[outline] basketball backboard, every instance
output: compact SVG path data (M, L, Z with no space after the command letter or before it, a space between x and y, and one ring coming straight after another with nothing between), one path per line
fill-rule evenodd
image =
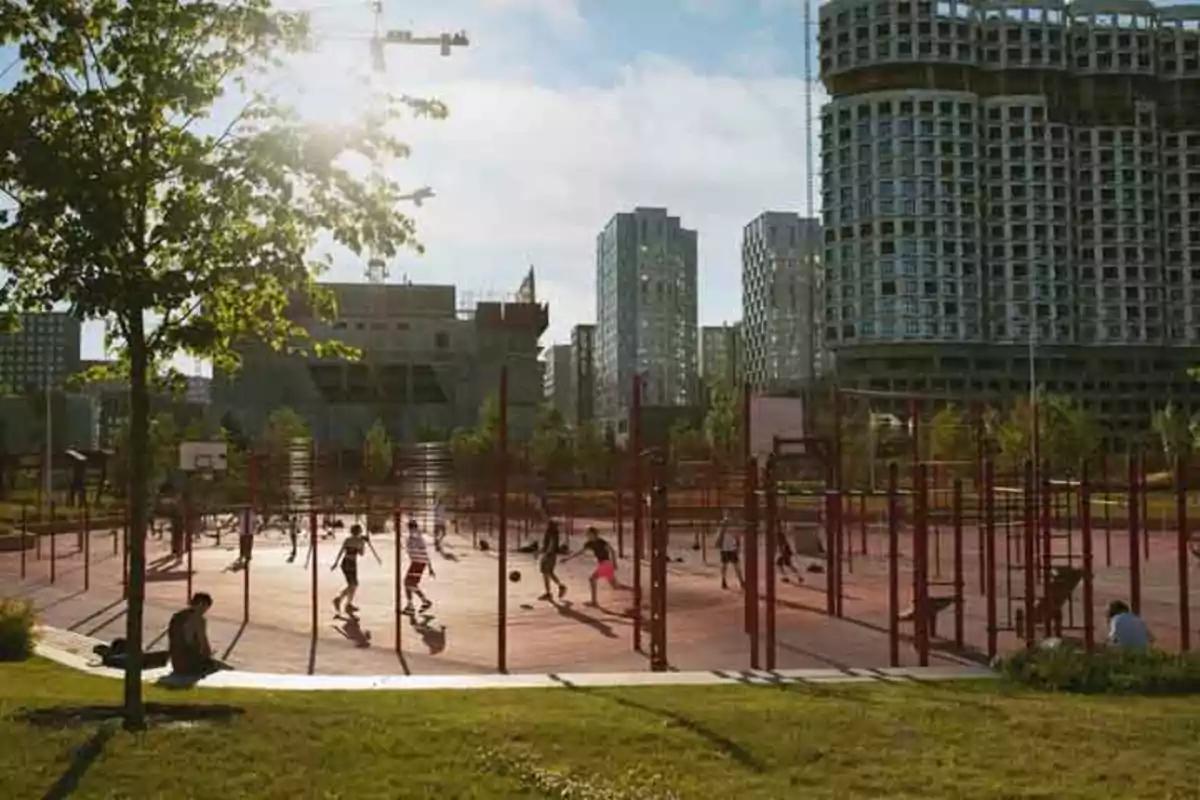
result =
M187 472L200 471L223 471L227 469L227 444L223 442L181 442L179 448L179 463L180 469Z

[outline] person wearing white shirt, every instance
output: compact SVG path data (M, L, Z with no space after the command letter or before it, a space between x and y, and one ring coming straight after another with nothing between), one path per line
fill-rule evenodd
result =
M1127 603L1121 600L1114 600L1108 605L1109 633L1108 641L1110 645L1127 650L1147 650L1152 642L1152 637L1145 622L1137 614L1133 613Z

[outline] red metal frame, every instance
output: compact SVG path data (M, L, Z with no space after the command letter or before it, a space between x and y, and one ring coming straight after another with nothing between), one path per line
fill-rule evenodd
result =
M641 376L635 375L632 379L629 426L628 457L631 471L633 531L634 540L633 571L633 650L642 653L642 560L644 548L644 497L641 461L641 399L642 391Z
M498 590L497 671L502 674L508 671L507 661L508 541L507 517L508 467L508 366L502 366L500 373L499 412L499 428L497 446L498 538Z
M760 669L759 587L758 580L759 552L758 529L758 470L757 459L751 457L747 462L745 479L744 544L743 549L746 555L744 597L746 630L749 636L750 654L750 667L754 670Z

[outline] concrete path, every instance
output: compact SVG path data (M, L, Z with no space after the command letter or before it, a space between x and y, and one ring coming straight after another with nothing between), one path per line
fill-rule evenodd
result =
M482 675L300 675L231 671L215 674L196 685L201 687L307 691L553 688L581 688L702 685L734 685L765 686L789 684L811 684L934 681L994 678L996 673L980 667L941 666L870 669L804 669L768 671L703 671ZM101 677L121 679L124 672L100 666L91 649L101 641L57 628L41 627L37 653L44 658ZM145 681L174 686L167 668L146 671Z

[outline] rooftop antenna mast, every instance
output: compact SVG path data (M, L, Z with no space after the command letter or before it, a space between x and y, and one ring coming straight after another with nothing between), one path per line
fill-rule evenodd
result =
M453 48L469 46L469 39L465 31L454 33L441 33L436 35L418 36L408 29L384 29L382 0L372 0L373 32L370 39L370 50L373 71L381 75L386 73L385 46L438 46L443 57L451 56ZM366 274L368 281L373 284L382 284L389 278L389 271L385 259L374 253L369 253ZM434 195L431 189L424 187L399 199L412 201L417 206Z

